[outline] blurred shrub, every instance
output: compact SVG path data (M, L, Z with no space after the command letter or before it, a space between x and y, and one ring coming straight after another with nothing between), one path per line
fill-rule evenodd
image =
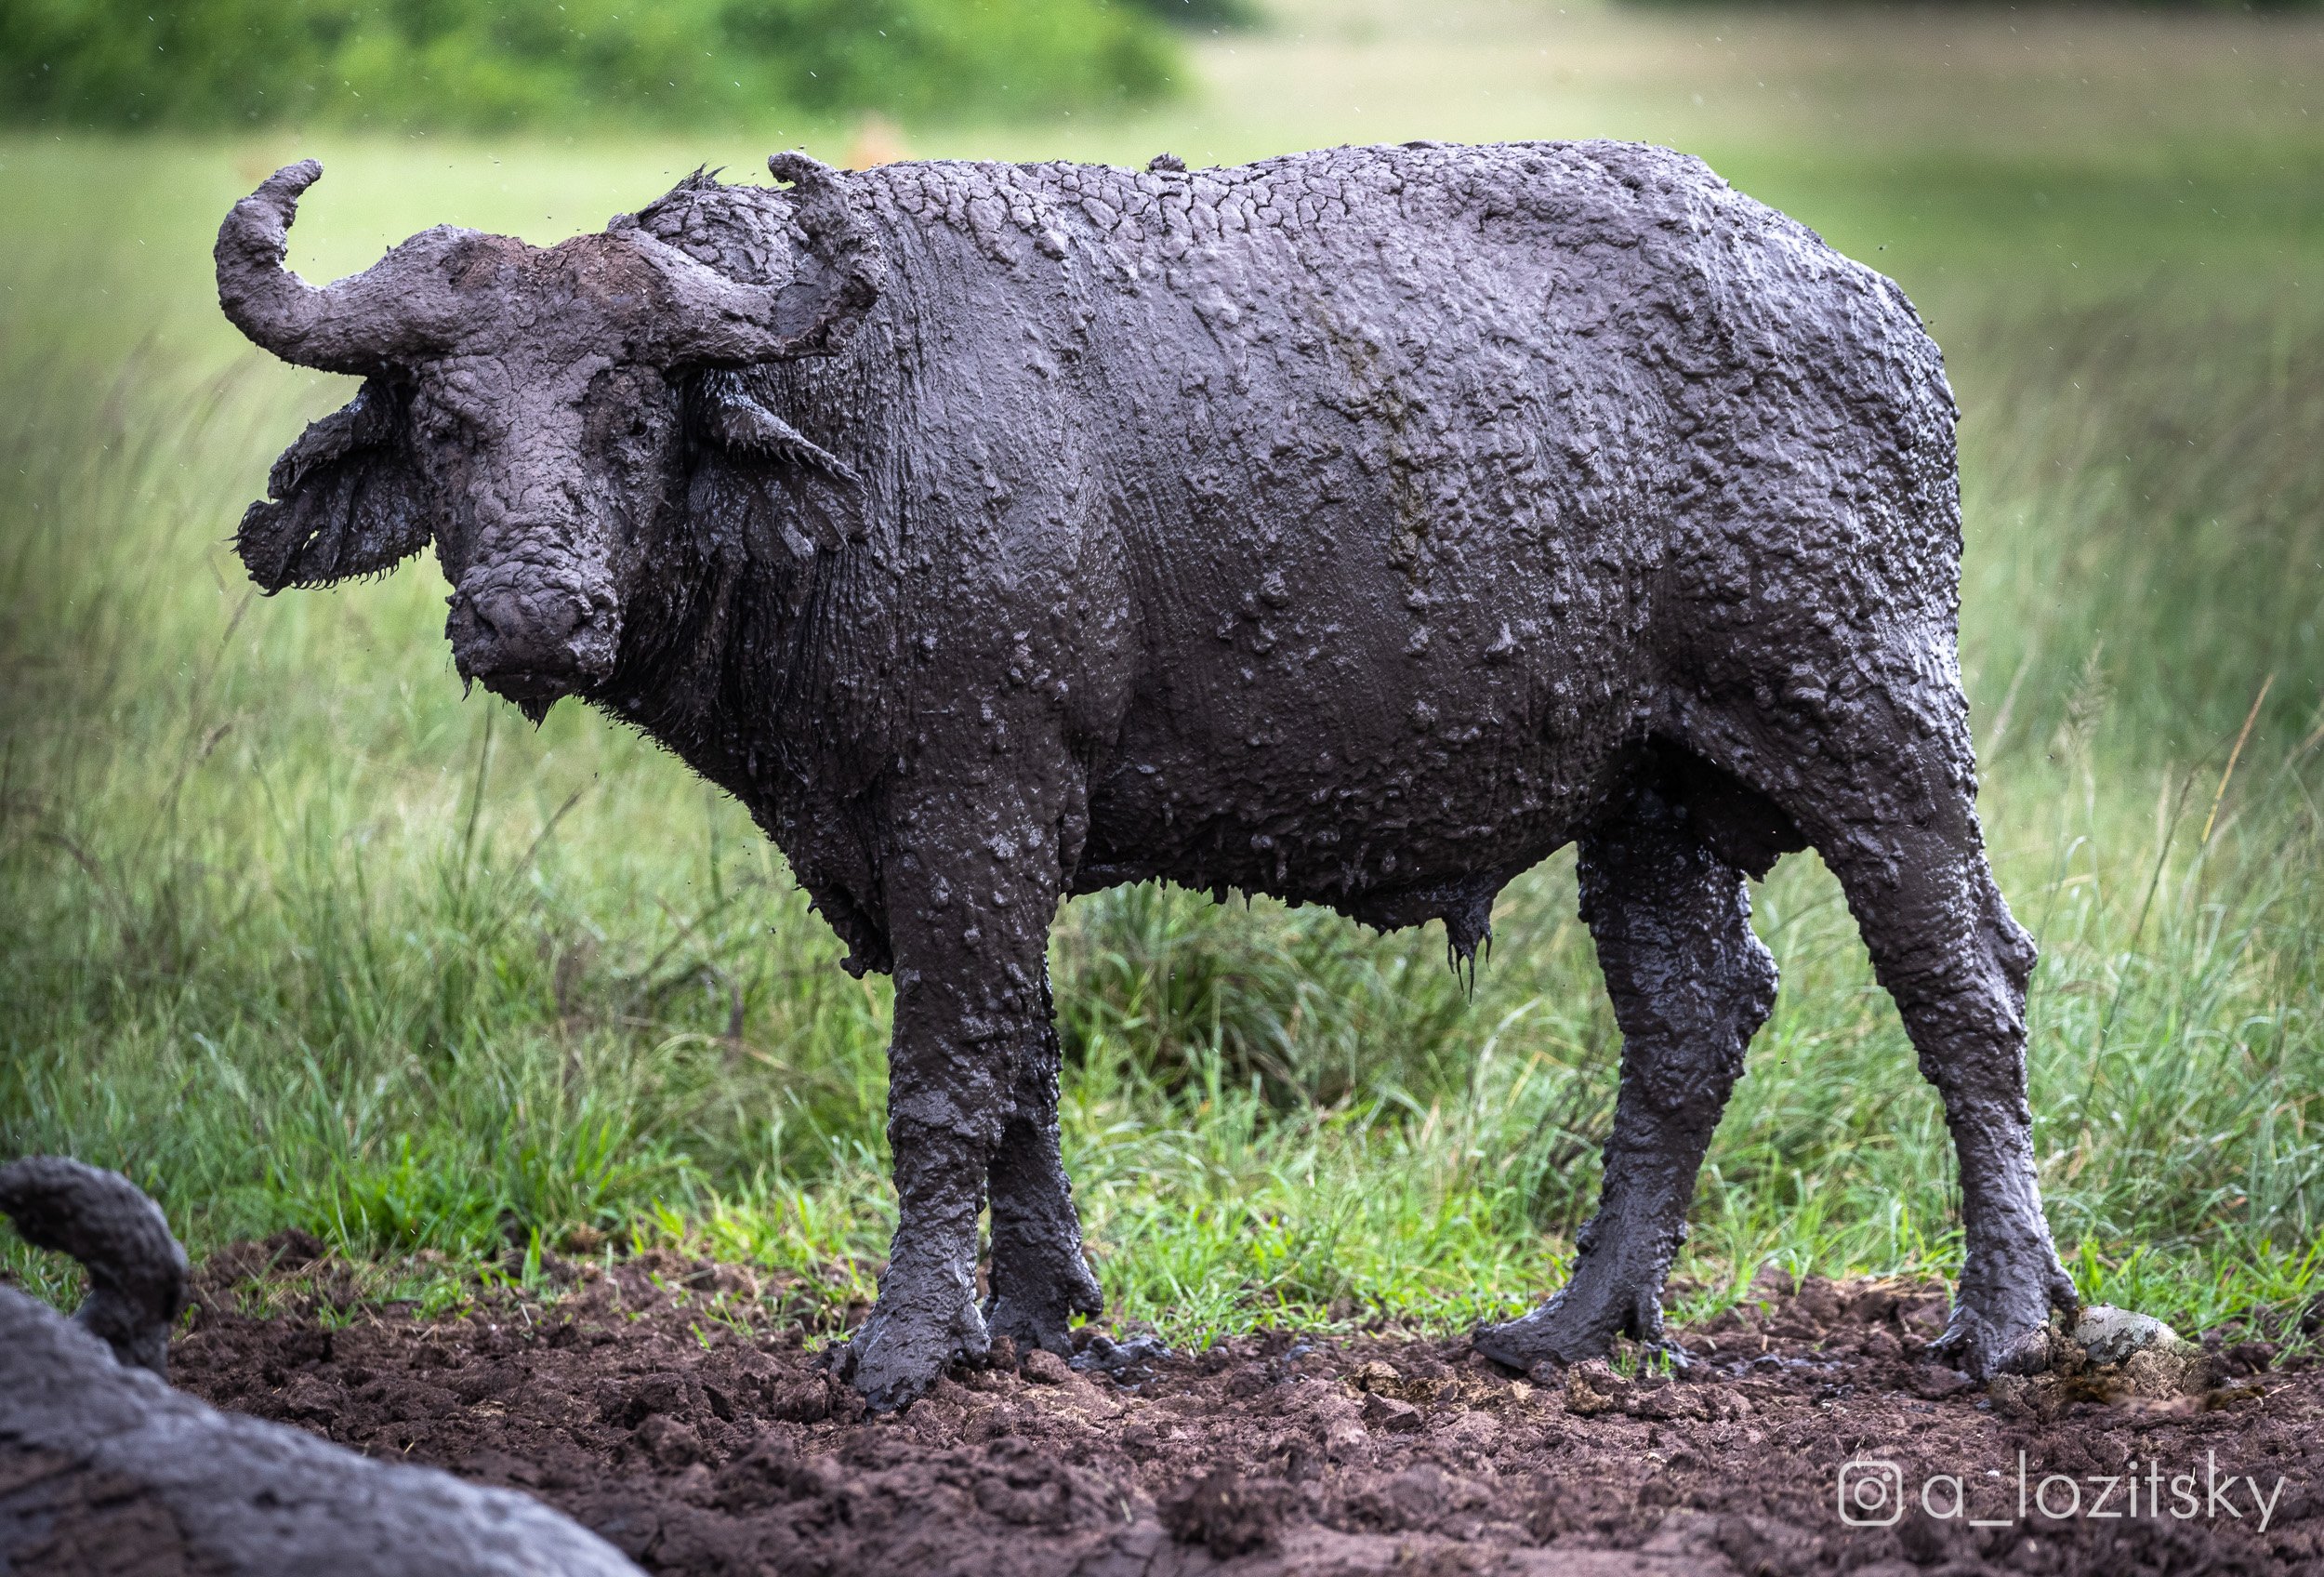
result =
M1176 44L1154 18L1178 7L1214 12L1236 0L1152 0L1120 7L1105 0L11 0L0 8L0 118L100 126L212 126L283 121L477 129L612 121L668 126L744 123L777 111L878 111L899 115L987 114L1157 98L1169 88Z
M1127 0L1133 7L1176 25L1193 28L1241 28L1256 26L1261 17L1255 0Z

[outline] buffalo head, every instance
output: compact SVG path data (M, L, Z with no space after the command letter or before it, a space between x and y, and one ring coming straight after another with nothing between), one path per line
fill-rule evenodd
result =
M366 378L352 403L312 425L275 463L267 499L249 508L236 545L254 579L268 592L384 571L432 541L453 590L447 629L459 672L539 715L561 695L584 694L612 672L622 646L625 610L661 510L683 507L698 465L817 470L825 486L854 484L846 468L761 405L741 368L836 350L877 298L877 249L852 219L832 170L793 152L768 161L776 176L794 182L791 257L758 266L764 282L741 281L657 237L634 218L544 250L512 238L441 226L408 239L363 273L315 289L283 265L297 198L323 172L312 160L281 169L230 212L215 248L220 304L252 341L294 364ZM785 524L781 535L797 546L830 535L825 531Z

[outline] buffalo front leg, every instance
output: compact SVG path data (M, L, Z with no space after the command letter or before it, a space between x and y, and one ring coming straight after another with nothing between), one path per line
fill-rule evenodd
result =
M1061 1154L1058 1115L1061 1050L1053 1021L1046 974L1040 985L1040 1027L1017 1060L1010 1114L993 1157L989 1176L991 1197L990 1300L984 1312L991 1335L1008 1337L1022 1352L1039 1347L1062 1356L1069 1352L1070 1316L1102 1314L1104 1297L1083 1254L1081 1230Z
M1581 915L1591 932L1624 1042L1615 1123L1604 1149L1601 1208L1578 1237L1576 1261L1568 1283L1533 1313L1476 1332L1475 1348L1499 1362L1525 1369L1546 1360L1571 1362L1604 1355L1617 1336L1661 1342L1660 1292L1679 1245L1701 1162L1726 1100L1743 1067L1746 1046L1772 1007L1777 977L1773 960L1750 929L1749 895L1742 873L1715 856L1691 831L1684 808L1649 787L1580 843Z
M998 861L993 848L1026 849L987 826L964 855L939 854L932 839L892 857L887 870L896 1005L890 1060L889 1130L899 1217L876 1308L852 1339L845 1364L853 1384L877 1409L901 1408L925 1392L955 1361L982 1359L989 1342L974 1287L979 1227L987 1183L1008 1131L1023 1049L1047 1034L1047 999L1043 985L1047 931L1057 900L1053 855Z

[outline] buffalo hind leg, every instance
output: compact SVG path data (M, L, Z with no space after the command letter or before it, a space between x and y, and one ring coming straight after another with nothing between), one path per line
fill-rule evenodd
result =
M1624 1045L1614 1129L1605 1146L1600 1210L1578 1237L1576 1263L1567 1284L1530 1315L1477 1332L1475 1348L1499 1362L1527 1369L1546 1359L1568 1363L1604 1354L1617 1335L1661 1342L1660 1292L1685 1229L1685 1218L1707 1146L1744 1062L1746 1046L1772 1007L1777 978L1772 958L1750 929L1749 895L1742 872L1712 853L1691 826L1688 812L1658 785L1644 788L1580 843L1581 914L1595 942Z
M1936 1346L1976 1379L2047 1367L2050 1353L2045 1329L2053 1309L2072 1312L2079 1301L2070 1279L2057 1260L2037 1186L2027 1087L2025 996L2036 952L2030 938L2014 921L1985 860L1972 807L1963 800L1951 815L1861 826L1818 848L1840 879L1882 983L1897 1003L1922 1071L1939 1093L1958 1156L1965 1254L1949 1324Z
M1705 709L1689 724L1695 749L1768 798L1814 845L1841 884L1880 982L1895 1002L1925 1078L1936 1088L1956 1150L1965 1254L1951 1317L1938 1347L1975 1379L2047 1367L2049 1316L2077 1307L2074 1284L2058 1261L2039 1197L2027 1097L2025 1001L2037 949L2012 917L1987 862L1975 804L1974 760L1948 625L1927 639L1899 635L1876 662L1859 651L1816 649L1812 636L1797 631L1798 672L1849 676L1839 704L1727 715ZM1860 675L1903 676L1875 685Z
M1062 1159L1058 1120L1060 1052L1046 976L1040 987L1041 1024L1017 1061L1010 1116L994 1153L989 1173L991 1218L990 1281L992 1295L984 1311L992 1336L1007 1336L1021 1352L1038 1347L1062 1356L1069 1352L1070 1316L1103 1313L1103 1296L1083 1253L1080 1227Z

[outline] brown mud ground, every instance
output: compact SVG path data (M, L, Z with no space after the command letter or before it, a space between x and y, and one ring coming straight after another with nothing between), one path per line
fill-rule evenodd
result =
M1520 1380L1470 1353L1464 1341L1261 1336L1127 1365L1118 1375L1049 1357L959 1374L899 1416L871 1417L735 1270L657 1253L577 1272L554 1304L504 1297L445 1321L330 1305L328 1262L311 1266L305 1311L252 1319L247 1277L304 1257L291 1236L222 1253L205 1266L200 1313L171 1356L176 1383L220 1406L293 1424L376 1456L401 1457L537 1493L659 1572L821 1577L1387 1573L1529 1577L1819 1572L2324 1572L2324 1369L2275 1369L2261 1344L2215 1352L2177 1395L2142 1396L2107 1373L1981 1389L1919 1356L1943 1319L1942 1289L1762 1279L1758 1299L1682 1335L1704 1361L1689 1377L1624 1378L1604 1364ZM1904 1515L1885 1528L1844 1524L1837 1497L1842 1464L1894 1463L1904 1482ZM1932 1474L1959 1477L1966 1516L1931 1516L1921 1491ZM1938 1479L1928 1507L1949 1512L1954 1488ZM1895 1509L1867 1490L1863 1517Z

